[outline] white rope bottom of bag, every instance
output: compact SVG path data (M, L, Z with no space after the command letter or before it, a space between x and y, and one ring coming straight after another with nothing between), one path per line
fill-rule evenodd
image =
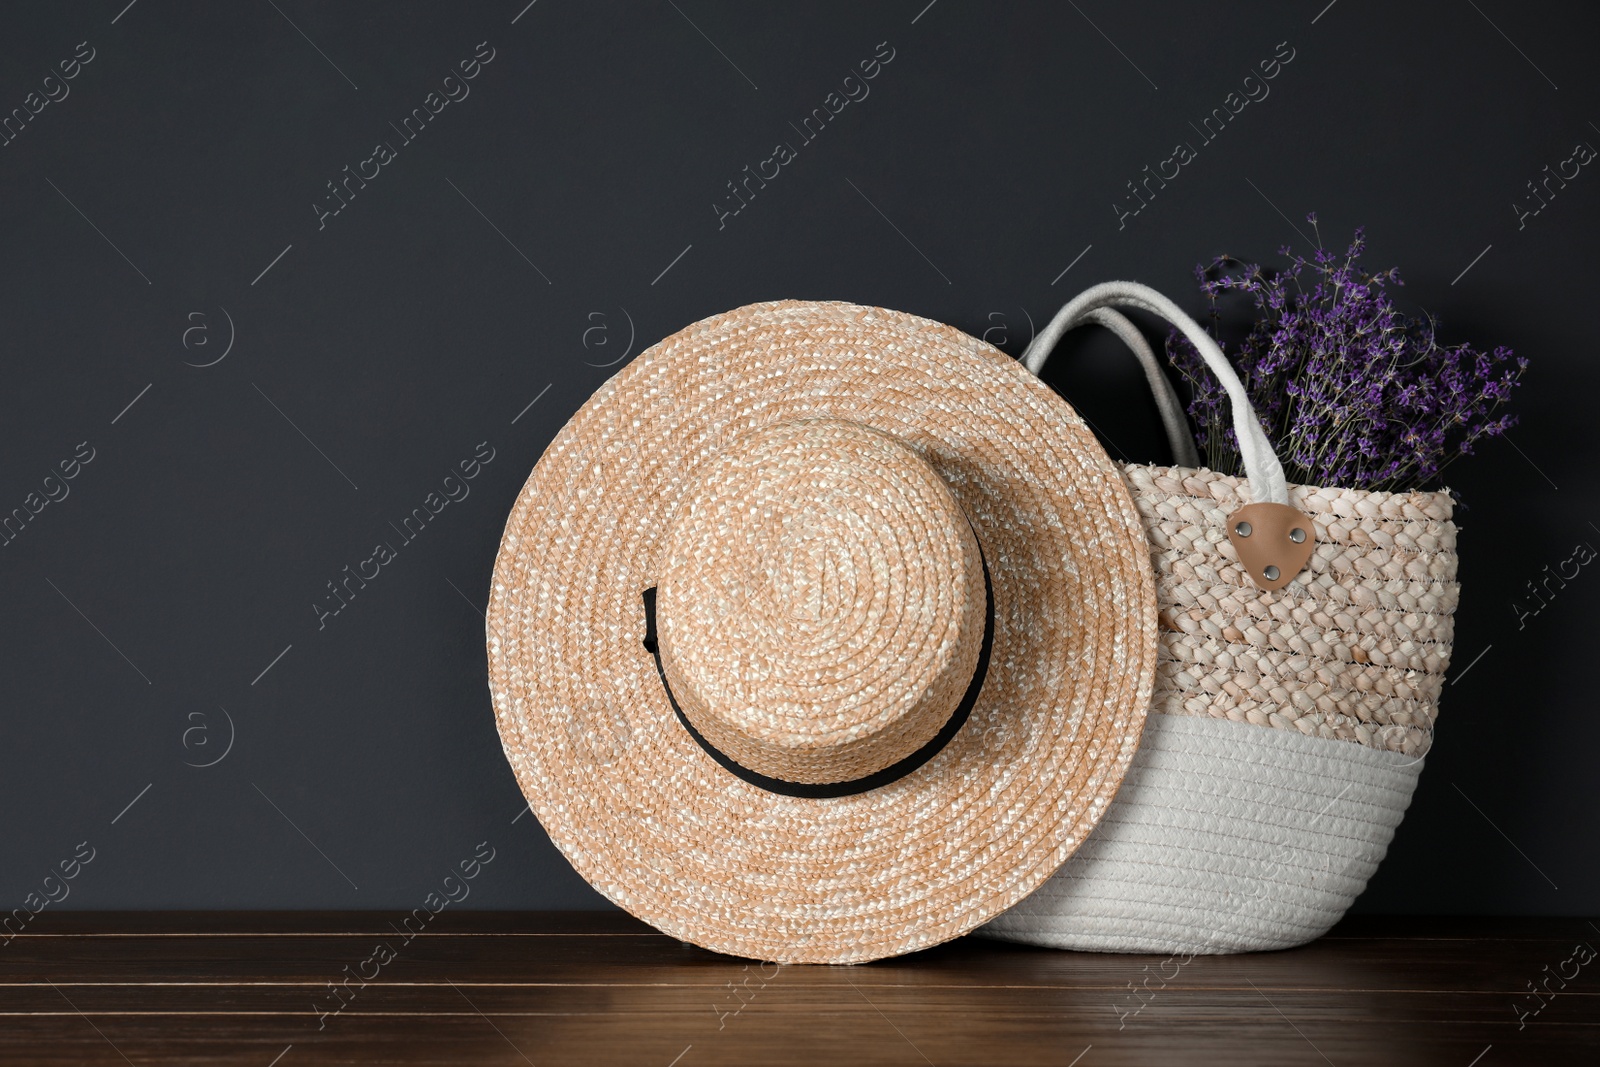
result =
M1223 719L1151 714L1129 773L1102 822L1064 867L1027 899L977 931L984 936L1049 947L1109 952L1222 953L1292 947L1318 938L1341 917L1375 872L1410 801L1422 761L1399 753Z

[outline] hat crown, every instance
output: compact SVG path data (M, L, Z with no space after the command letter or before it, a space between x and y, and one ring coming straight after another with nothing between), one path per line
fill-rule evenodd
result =
M740 437L697 470L668 533L657 597L662 669L682 713L707 742L744 767L764 776L800 783L842 783L873 774L918 751L946 726L972 682L982 644L987 606L982 557L972 527L940 474L908 444L879 430L839 419L801 419L764 427Z

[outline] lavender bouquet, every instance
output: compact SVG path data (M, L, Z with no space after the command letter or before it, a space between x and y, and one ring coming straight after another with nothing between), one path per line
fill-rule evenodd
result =
M1245 339L1229 354L1291 482L1376 490L1429 489L1444 467L1486 437L1499 436L1516 423L1515 415L1497 414L1529 362L1501 346L1488 353L1464 344L1445 346L1436 341L1437 320L1408 318L1395 308L1388 287L1403 285L1395 268L1368 274L1357 265L1366 240L1360 227L1343 255L1319 248L1311 260L1295 255L1286 269L1270 270L1225 256L1195 268L1201 289L1210 301L1213 337L1221 325L1219 302L1230 294L1248 294L1258 314ZM1187 339L1174 329L1167 340L1168 356L1194 389L1188 411L1210 468L1237 474L1241 463L1225 394Z

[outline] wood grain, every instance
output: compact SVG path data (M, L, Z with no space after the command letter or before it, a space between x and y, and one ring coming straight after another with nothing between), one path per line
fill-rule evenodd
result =
M1314 945L1285 952L1191 959L1056 952L968 938L926 952L857 967L763 965L702 952L617 913L443 913L409 941L395 929L399 915L355 913L55 913L48 913L0 949L0 1061L35 1064L480 1064L890 1064L1014 1064L1065 1065L1437 1064L1451 1067L1593 1063L1600 1048L1600 959L1586 966L1519 1027L1518 1012L1536 1005L1527 989L1559 970L1578 942L1600 942L1600 931L1583 919L1354 918ZM395 953L381 968L368 963L380 941ZM357 974L337 995L329 986Z

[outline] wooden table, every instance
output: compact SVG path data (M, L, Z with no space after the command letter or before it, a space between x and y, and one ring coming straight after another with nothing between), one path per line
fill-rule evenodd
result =
M1600 960L1581 965L1576 944L1600 945L1600 928L1583 919L1356 918L1305 949L1240 956L1177 958L1056 952L968 938L916 955L853 968L763 965L701 951L615 913L444 913L408 939L399 915L372 913L44 913L0 950L0 1062L36 1064L241 1064L288 1067L316 1064L630 1064L695 1067L706 1064L1105 1065L1434 1065L1488 1067L1600 1064Z

